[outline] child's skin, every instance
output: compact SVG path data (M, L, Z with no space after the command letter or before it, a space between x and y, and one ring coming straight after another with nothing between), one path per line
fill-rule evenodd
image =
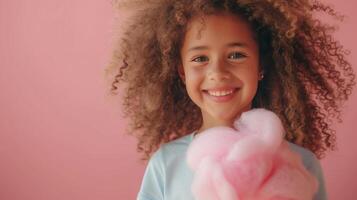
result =
M254 35L248 23L239 17L225 13L221 13L213 15L204 16L204 25L199 17L192 19L188 26L181 50L182 65L179 69L180 76L185 83L188 94L192 100L200 109L202 114L203 124L197 132L198 133L206 129L216 126L233 126L233 122L241 113L251 109L251 104L257 90L258 82L261 78L261 71L259 63L259 49L258 45L254 39ZM233 91L233 93L225 95L224 94ZM215 94L211 92L222 91ZM212 95L224 95L219 97Z

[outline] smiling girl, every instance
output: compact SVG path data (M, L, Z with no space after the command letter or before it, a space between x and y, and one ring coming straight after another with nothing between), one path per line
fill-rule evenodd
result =
M196 135L209 128L222 125L232 127L233 120L240 117L241 113L254 108L264 108L272 111L279 116L286 131L285 139L289 142L289 147L300 155L307 170L317 178L320 188L313 199L320 200L327 199L321 167L317 158L322 158L326 150L333 149L335 142L335 135L329 122L333 116L340 117L340 103L348 99L354 85L355 74L345 58L346 52L331 36L331 28L312 16L314 12L319 11L338 17L334 10L318 1L300 0L160 0L153 1L134 1L136 6L143 6L136 13L117 45L109 70L115 70L116 75L112 87L113 92L119 90L118 85L122 87L124 112L131 122L129 132L138 138L138 152L144 152L144 158L149 160L138 196L138 200L153 200L194 199L190 190L192 174L185 161L187 148Z

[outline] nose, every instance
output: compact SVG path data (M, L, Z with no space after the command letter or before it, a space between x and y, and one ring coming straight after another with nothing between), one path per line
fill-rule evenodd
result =
M232 78L231 77L231 74L227 68L227 63L226 63L220 59L215 60L217 61L212 61L209 67L208 74L208 76L209 80L220 81L221 81Z

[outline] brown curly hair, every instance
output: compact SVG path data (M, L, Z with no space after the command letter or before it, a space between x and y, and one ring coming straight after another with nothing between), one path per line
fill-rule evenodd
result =
M336 13L334 9L318 1L300 0L158 0L146 0L148 1L115 2L119 9L135 7L135 14L116 43L112 59L107 69L108 74L112 74L111 91L114 95L120 90L123 94L123 109L124 116L130 119L128 132L138 138L137 151L145 153L141 160L146 160L163 144L192 132L200 127L202 123L202 118L199 107L192 102L187 93L184 85L178 74L177 69L181 62L180 51L187 24L193 17L214 14L221 11L241 16L251 24L259 47L260 60L265 73L264 79L260 81L256 95L252 103L252 108L266 108L276 113L282 121L286 131L286 139L291 142L307 148L316 154L318 158L323 158L326 150L335 148L335 132L331 127L331 118L335 117L340 121L341 105L349 96L355 83L355 74L350 64L346 59L348 52L332 36L335 27L323 23L312 16L316 12L324 12L342 20L340 14Z

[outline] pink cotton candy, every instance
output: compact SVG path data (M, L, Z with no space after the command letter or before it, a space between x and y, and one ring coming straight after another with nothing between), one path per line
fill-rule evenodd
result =
M316 178L310 174L303 166L300 156L289 149L287 142L283 140L284 130L279 117L272 112L265 109L259 108L242 113L240 118L234 122L234 128L226 127L217 127L208 129L197 135L189 147L187 153L187 162L189 166L194 172L194 177L191 189L196 200L311 200L316 192L318 184Z

